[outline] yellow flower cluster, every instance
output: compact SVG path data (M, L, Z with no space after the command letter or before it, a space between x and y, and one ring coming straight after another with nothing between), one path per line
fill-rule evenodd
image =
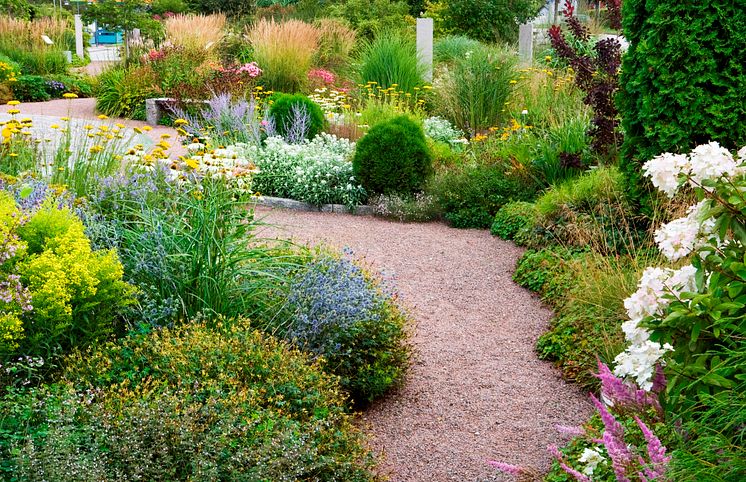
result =
M0 83L5 82L16 82L19 75L19 73L15 71L11 65L6 62L0 61Z

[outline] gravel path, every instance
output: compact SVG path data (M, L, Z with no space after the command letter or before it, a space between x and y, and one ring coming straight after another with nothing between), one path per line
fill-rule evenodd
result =
M400 224L374 218L337 214L298 212L259 208L258 213L274 226L263 234L291 238L304 243L325 242L338 248L349 247L360 258L395 277L402 302L415 318L415 360L403 387L361 415L371 431L373 450L383 455L382 470L393 482L490 481L512 480L485 464L490 459L547 470L550 460L546 446L563 440L554 428L556 424L578 425L592 412L587 396L561 380L558 372L548 364L537 359L532 347L552 315L536 298L510 280L520 249L511 244L492 237L486 231L453 229L441 224Z

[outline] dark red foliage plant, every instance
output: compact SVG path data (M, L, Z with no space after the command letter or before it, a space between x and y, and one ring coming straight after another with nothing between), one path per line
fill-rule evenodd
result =
M564 33L559 25L553 25L548 32L552 46L558 56L568 63L575 73L575 83L585 94L584 102L592 108L594 113L589 133L592 139L591 147L597 154L606 155L615 152L622 140L622 135L619 129L619 114L614 101L615 96L619 88L619 70L621 62L621 45L617 39L610 37L599 41L595 44L592 54L581 53L573 46L582 43L587 43L590 39L589 31L574 14L574 7L570 0L566 0L562 13L570 33ZM612 20L612 9L618 14L622 0L613 0L606 3L610 14L610 23L615 24L616 20Z

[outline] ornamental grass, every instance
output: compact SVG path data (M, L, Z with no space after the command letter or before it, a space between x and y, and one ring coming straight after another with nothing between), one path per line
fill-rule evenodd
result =
M303 90L307 82L307 73L311 67L314 56L318 48L320 35L319 30L309 24L299 20L290 20L282 22L276 22L272 20L261 19L253 26L247 29L247 34L250 42L254 49L254 58L260 67L264 70L262 81L266 89L291 93Z
M226 18L224 14L213 14L209 15L193 14L178 14L166 19L164 25L167 40L175 46L182 47L189 50L194 50L203 49L211 52L215 50L225 35Z

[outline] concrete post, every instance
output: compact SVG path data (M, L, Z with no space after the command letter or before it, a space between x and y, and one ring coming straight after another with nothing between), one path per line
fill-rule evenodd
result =
M519 30L519 58L524 62L531 63L533 59L533 24L530 23L520 25Z
M83 39L83 24L82 19L80 14L74 15L75 37L76 55L82 60L85 56L84 46Z
M416 23L417 51L419 62L423 65L425 72L424 79L428 82L432 82L433 74L433 34L434 26L432 18L417 18Z

